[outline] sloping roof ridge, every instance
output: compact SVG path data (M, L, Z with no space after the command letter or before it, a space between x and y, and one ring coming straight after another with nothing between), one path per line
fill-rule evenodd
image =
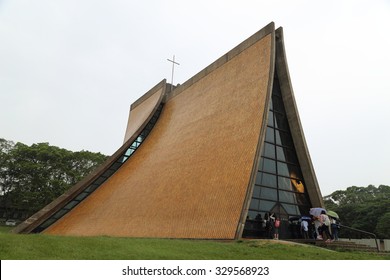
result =
M247 49L254 44L268 35L275 31L275 26L274 22L270 22L270 23L245 40L225 54L212 63L208 66L196 74L181 85L180 85L171 92L167 93L166 100L168 100L176 96L195 83L210 73L223 65L239 54Z
M133 109L143 102L151 96L159 89L167 84L166 81L166 79L163 79L163 80L153 87L131 104L130 108Z

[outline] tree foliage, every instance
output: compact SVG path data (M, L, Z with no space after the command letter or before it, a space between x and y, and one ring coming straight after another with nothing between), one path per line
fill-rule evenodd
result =
M62 194L70 187L79 181L104 161L107 157L99 153L94 153L87 151L74 152L44 143L35 144L28 146L22 143L16 143L2 139L0 139L0 200L1 206L11 213L13 209L22 209L32 214L43 207Z
M324 200L326 209L334 210L339 214L342 224L358 229L374 233L381 238L390 238L390 186L382 185L378 187L371 185L364 187L358 187L354 186L350 187L345 190L338 190L329 195L324 197Z
M390 212L388 212L386 213L378 219L378 222L376 227L376 231L380 236L388 238L390 237Z

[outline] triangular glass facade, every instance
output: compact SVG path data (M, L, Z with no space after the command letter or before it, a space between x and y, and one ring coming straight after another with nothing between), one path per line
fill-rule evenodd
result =
M266 219L270 213L274 213L282 221L282 225L279 231L281 238L296 237L294 232L293 225L297 223L296 217L303 215L307 215L311 206L307 193L299 162L296 153L281 93L278 77L275 70L272 94L268 116L268 121L266 131L265 140L257 173L243 236L260 237L269 237L270 232L266 232L264 219Z

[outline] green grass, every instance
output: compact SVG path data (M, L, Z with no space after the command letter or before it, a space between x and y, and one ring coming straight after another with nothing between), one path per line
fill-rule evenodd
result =
M14 227L5 226L1 226L0 224L0 234L3 233L7 233Z
M220 242L215 241L193 240L124 238L112 237L75 237L53 236L41 234L21 235L7 233L10 227L0 227L0 259L7 260L33 259L38 260L52 260L56 259L63 260L75 259L94 260L203 260L253 259L280 260L300 260L359 259L363 260L374 259L390 259L390 256L356 252L336 252L316 247L291 244L268 240Z

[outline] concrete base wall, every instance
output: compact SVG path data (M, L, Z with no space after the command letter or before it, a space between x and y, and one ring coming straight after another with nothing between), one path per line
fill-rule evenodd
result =
M343 241L349 241L354 242L358 244L368 245L368 246L376 248L376 244L375 239L353 239L341 238L338 240ZM382 240L384 239L377 239L380 249L380 251L390 251L390 240L388 239Z
M390 240L388 239L384 240L381 240L381 246L383 243L383 250L386 251L390 251ZM382 246L381 249L382 251Z

